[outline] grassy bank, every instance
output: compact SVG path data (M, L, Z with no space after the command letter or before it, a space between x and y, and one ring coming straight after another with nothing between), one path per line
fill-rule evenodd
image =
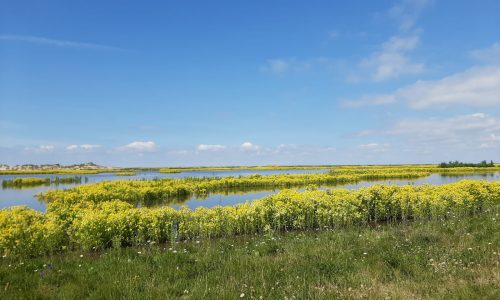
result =
M500 210L497 206L475 217L449 219L445 221L410 222L406 224L388 224L370 227L352 227L329 231L310 231L193 241L134 247L93 252L76 252L30 259L2 258L0 266L0 293L3 299L23 298L98 299L176 299L316 299L351 298L394 299L432 298L437 299L500 299Z

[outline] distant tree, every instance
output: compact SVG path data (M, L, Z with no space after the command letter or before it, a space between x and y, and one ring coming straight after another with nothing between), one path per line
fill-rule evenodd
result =
M468 163L460 162L457 160L454 161L449 161L448 163L444 162L441 163L437 166L441 168L446 168L465 167L494 167L494 162L491 160L489 164L486 160L484 160L479 163Z

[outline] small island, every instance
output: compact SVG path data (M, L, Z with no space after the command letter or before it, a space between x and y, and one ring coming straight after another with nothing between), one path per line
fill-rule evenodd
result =
M118 172L114 174L117 176L135 176L138 174L135 172Z
M29 177L23 178L16 178L9 180L2 180L2 188L18 188L31 187L55 184L53 185L66 184L77 184L82 183L82 176L75 176L73 177L66 177L44 178Z

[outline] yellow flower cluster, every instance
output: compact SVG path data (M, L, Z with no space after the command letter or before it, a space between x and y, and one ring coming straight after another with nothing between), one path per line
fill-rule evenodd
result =
M303 192L292 190L284 190L277 194L261 199L233 206L223 207L189 209L184 207L179 210L167 207L153 208L137 208L111 193L104 198L95 199L99 194L93 194L78 202L68 198L55 199L48 204L47 212L43 214L26 208L18 207L0 211L0 254L5 255L34 255L61 249L68 246L79 247L87 249L122 246L167 241L177 238L187 239L261 233L267 230L281 231L332 228L357 224L361 225L376 222L392 222L404 220L445 218L478 213L500 202L500 182L475 181L470 180L446 185L401 186L377 185L352 191L344 189L336 189L327 191L310 189ZM110 186L103 185L104 190ZM125 191L133 193L133 189Z
M4 256L12 254L37 255L47 253L56 249L60 249L66 240L66 235L63 228L59 224L55 222L51 215L41 213L23 206L18 206L10 208L4 209L0 211L0 253Z

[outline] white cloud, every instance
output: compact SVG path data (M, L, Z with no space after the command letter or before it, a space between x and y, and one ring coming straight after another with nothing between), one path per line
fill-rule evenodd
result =
M382 47L384 51L388 52L407 51L415 49L419 42L419 37L415 35L411 35L413 36L403 37L399 37L395 36L391 37L388 41L384 43Z
M419 42L419 36L415 35L405 36L393 36L387 41L383 43L380 51L374 53L367 58L363 59L359 64L361 68L370 73L371 79L378 82L392 78L396 78L402 75L419 74L423 72L425 68L423 64L413 62L407 54L407 52L415 49Z
M496 147L500 146L500 129L498 135L494 133L491 133L489 136L481 138L480 140L482 143L480 144L480 148L489 148L487 149L494 148L498 148Z
M100 50L104 50L123 51L123 49L104 45L89 43L76 42L63 40L53 39L42 37L31 36L19 35L0 35L0 41L15 42L24 42L29 43L46 45L59 47L74 48L83 48Z
M474 113L476 114L463 115L445 118L409 119L400 121L391 129L386 132L387 134L401 136L412 143L420 145L419 147L432 145L436 148L442 147L451 150L467 148L469 149L482 148L496 148L500 143L500 139L496 139L500 132L500 120L496 118L483 113Z
M39 153L50 153L54 151L55 147L56 146L50 145L39 145L41 146L31 147L26 147L23 149L30 152Z
M157 148L155 142L151 141L134 141L123 147L126 149L139 152L152 152L156 150Z
M244 151L257 151L261 149L261 147L257 145L255 145L249 142L245 142L240 145L240 149Z
M490 134L494 131L500 130L500 121L495 118L482 113L475 113L473 114L456 116L445 118L407 119L397 122L393 128L387 131L388 134L413 136L417 138L446 139L459 137L465 134L472 134L478 136L484 135L486 133Z
M339 155L368 155L372 154L368 163L373 163L373 160L381 159L387 162L435 162L453 160L479 161L485 159L500 160L499 152L500 148L500 117L478 112L479 113L440 117L406 118L393 123L386 128L367 130L365 136L356 138L364 140L383 140L386 144L374 142L357 146L358 153L354 150L352 154L339 153Z
M201 144L197 146L197 150L200 151L218 151L226 149L226 146L217 144Z
M455 105L462 105L478 107L500 105L500 67L475 67L460 73L445 77L439 80L429 81L418 81L414 84L401 88L390 94L371 96L366 95L354 100L343 101L343 106L354 107L374 105L382 105L397 102L404 102L414 109L423 109L433 107L443 108Z
M415 28L416 22L421 12L429 5L430 1L426 0L403 0L394 5L389 11L388 15L399 23L399 33L391 37L381 45L379 50L375 52L363 59L358 63L359 71L368 75L362 76L359 74L348 74L348 81L352 82L356 82L360 81L362 77L368 77L373 81L378 82L407 75L416 75L425 72L425 65L420 62L414 62L408 53L416 49L420 42L419 29Z
M87 150L93 149L95 148L99 148L100 146L100 145L84 144L80 145L81 148Z
M367 136L382 136L385 138L394 138L406 148L413 149L412 151L425 151L429 152L438 151L453 151L460 149L495 148L500 146L500 119L484 113L473 113L475 114L462 115L440 118L413 118L400 120L385 130L370 130ZM364 145L359 147L364 149L375 148L378 144L373 143Z
M471 57L477 60L482 61L488 63L499 64L500 62L500 43L496 42L490 47L485 49L481 49L475 50L471 52Z
M358 149L371 151L376 152L386 152L390 146L389 144L370 143L366 143L368 144L362 144L357 147Z
M169 158L171 163L182 161L179 165L242 165L273 165L280 164L284 165L301 164L321 164L332 163L337 157L337 151L334 147L328 146L312 146L288 144L281 144L270 146L257 145L250 142L246 142L238 145L226 145L224 150L220 151L200 151L196 149L190 149L184 150L180 149L169 151L165 153Z
M66 148L66 150L70 151L79 150L79 149L84 150L90 150L95 149L101 147L100 145L84 144L78 145L72 144L74 145L68 145Z
M431 0L403 0L393 6L389 11L389 16L396 20L399 24L399 29L403 31L407 31L411 30L415 27L417 19L418 19L422 11L431 4Z
M223 153L224 156L230 157L240 155L243 153L251 154L253 156L269 157L274 155L297 156L301 156L313 153L327 153L336 151L336 147L301 146L290 144L280 144L276 146L264 147L265 146L256 145L250 142L245 142L237 146L233 145L231 146L219 145L201 144L194 150L180 150L170 151L167 153L174 155L188 155L200 153L209 153L211 157L215 157Z
M493 142L500 142L500 135L497 136L496 134L490 134L487 138L483 139L484 141Z
M52 145L42 145L38 148L44 151L52 151L54 148L54 146Z

